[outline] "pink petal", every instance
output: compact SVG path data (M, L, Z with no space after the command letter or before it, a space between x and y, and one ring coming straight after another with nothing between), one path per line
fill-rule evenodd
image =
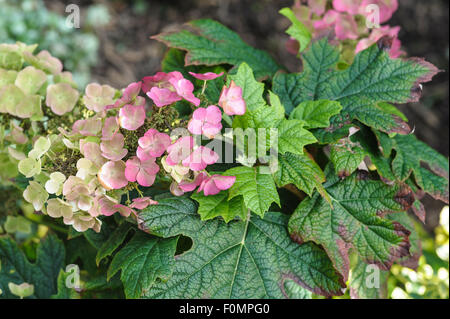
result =
M220 123L222 120L222 114L220 108L214 105L210 105L206 110L206 121L209 123Z
M149 159L152 157L160 157L166 150L171 144L170 136L164 133L161 133L154 129L149 129L138 141L139 146L137 150L137 155L140 160L144 161Z
M136 130L144 124L146 115L144 106L136 106L128 104L119 110L119 122L122 128L132 131Z
M353 16L341 14L337 20L336 21L335 29L336 37L341 40L350 39L354 40L358 38L358 27L353 17Z
M190 192L192 191L202 183L208 176L205 172L200 172L192 182L184 181L180 182L178 186L185 192Z
M127 180L131 182L135 182L136 181L136 177L140 169L140 161L137 157L133 157L129 159L128 159L126 163L125 174Z
M146 173L148 172L144 170L140 170L136 178L138 183L142 186L146 187L150 187L154 183L156 176L157 175L153 175Z
M143 82L136 82L128 85L128 87L124 90L122 98L126 100L131 102L133 100L137 97L141 89L142 83Z
M176 182L172 182L170 186L170 191L173 195L178 197L183 195L184 193L184 191L180 188Z
M120 215L124 216L125 217L129 217L133 212L136 216L136 213L130 208L124 205L119 204L115 204L117 205L114 205L114 209L120 213Z
M77 121L78 122L76 126L77 130L79 130L79 133L84 136L95 136L99 133L102 128L102 122L100 118L91 118L89 119Z
M108 196L101 196L98 200L98 206L99 204L101 214L106 216L110 216L117 212L117 210L115 207L116 204L117 206L117 202Z
M211 178L208 178L210 179L204 181L201 186L200 185L199 191L203 191L205 196L216 195L220 192L220 188L219 190Z
M100 145L100 148L102 152L102 156L112 161L116 161L120 160L127 155L128 151L127 150L123 148L124 144L124 136L120 133L116 133L111 139L107 140L103 140Z
M200 171L205 169L209 165L216 163L220 156L215 152L208 148L203 146L200 146L192 152L189 157L185 158L182 162L183 166L188 167L194 171Z
M156 87L154 87L148 92L147 93L148 97L153 100L153 101L157 107L161 107L165 106L170 105L182 99L178 94L166 88L161 89Z
M177 165L191 154L192 149L194 145L194 140L192 136L185 136L178 139L174 144L170 145L167 149L168 155L166 161L167 164L172 166Z
M197 108L193 113L193 114L192 118L196 120L202 121L206 120L207 114L207 109L205 108Z
M386 22L391 18L393 14L398 8L398 0L363 0L359 8L359 13L367 17L370 13L366 12L366 10L367 6L371 4L375 4L379 6L380 12L379 10L380 16L380 21L379 21L381 24Z
M200 135L202 134L202 130L203 122L199 120L193 118L189 121L188 125L188 128L189 132L195 135Z
M85 140L81 140L80 142L80 151L84 157L94 163L97 167L101 167L106 161L106 160L102 155L100 147L100 145L96 143L92 142L81 142Z
M200 104L200 100L193 95L194 86L190 81L185 79L180 79L172 78L168 81L173 85L177 93L177 94L186 100L197 106Z
M107 118L106 118L102 131L102 139L105 140L111 139L114 135L119 129L120 128L118 120L116 117L109 117Z
M236 177L234 176L227 176L217 175L213 175L212 179L213 179L214 182L218 189L222 190L226 190L232 187L234 184L236 180Z
M123 161L111 161L104 164L101 168L98 174L98 179L102 186L109 190L114 189L119 189L127 186L128 182L127 178L125 176L125 170L126 166Z
M222 123L214 124L205 123L202 128L203 135L209 138L213 138L215 136L220 132L222 128Z
M148 187L152 185L155 181L156 175L159 171L159 166L155 163L155 159L150 160L148 161L142 162L136 157L132 157L134 158L129 159L126 164L125 175L128 180L132 182L136 181L142 186Z
M353 15L357 14L360 6L361 0L358 1L354 0L333 0L333 7L338 11L347 13ZM373 2L373 0L370 1Z
M202 74L195 73L191 72L188 73L197 79L206 81L209 80L213 80L223 75L225 73L223 72L222 72L219 74L214 73L210 72L209 72Z
M232 80L229 88L224 87L221 94L219 101L219 105L223 108L225 113L229 115L241 115L245 114L246 110L246 103L242 95L242 88L236 85Z
M137 198L133 199L133 203L128 207L141 210L144 209L150 205L157 205L158 203L158 202L153 200L149 197L139 197L141 198Z

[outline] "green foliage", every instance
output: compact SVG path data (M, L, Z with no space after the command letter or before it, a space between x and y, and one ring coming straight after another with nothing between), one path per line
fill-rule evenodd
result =
M176 247L178 238L164 239L153 238L139 231L128 244L117 253L112 261L108 271L108 279L112 278L121 269L121 279L124 285L125 291L127 298L136 298L140 297L147 292L149 288L153 285L157 278L167 281L172 276L172 270L175 261L173 257Z
M266 52L255 49L249 46L234 32L217 22L209 19L190 21L190 26L194 28L195 33L185 30L167 34L161 34L152 38L163 42L173 48L177 48L188 52L186 56L186 65L193 65L200 64L209 65L227 64L238 65L245 61L253 70L257 78L261 78L271 76L278 71L279 67L276 63Z
M194 193L190 197L199 203L198 213L202 220L209 220L219 216L223 218L227 223L232 220L236 217L239 217L243 220L245 220L247 215L247 210L243 200L243 196L237 196L229 200L229 195L227 190L216 195L210 196L205 196L200 193Z
M315 101L323 99L339 102L343 108L340 114L332 117L331 121L332 125L328 129L331 134L339 127L353 120L357 120L366 125L388 133L409 133L409 127L398 115L398 113L379 105L378 102L403 103L410 101L417 100L416 92L419 84L430 80L438 71L434 66L422 60L412 60L390 59L387 53L375 45L359 53L355 58L353 64L343 71L333 70L338 62L339 55L338 50L324 39L312 44L302 57L304 64L304 71L299 74L290 74L278 73L274 79L273 88L274 92L277 93L289 114L296 106L305 101Z
M383 218L382 215L391 212L399 212L407 209L413 204L408 202L411 197L410 192L398 186L391 187L380 181L373 181L356 173L342 181L334 173L332 167L327 168L327 181L324 186L331 199L332 206L317 194L303 201L291 217L289 223L289 232L300 242L313 241L323 246L336 267L346 279L348 275L349 267L348 249L353 248L366 263L373 263L385 270L389 269L396 259L409 255L409 231L399 223Z
M278 162L279 167L274 176L277 186L282 187L291 184L295 185L299 189L305 192L307 195L312 196L315 188L322 194L324 194L324 190L322 184L325 180L325 174L313 159L312 159L307 155L300 155L289 153L283 155L279 155Z
M248 209L262 217L263 217L265 212L268 210L272 203L280 205L280 201L273 178L268 172L263 172L262 168L254 167L246 167L242 166L227 170L224 175L231 176L236 176L236 180L229 192L229 198L232 199L238 196L242 195L244 200L245 205Z
M202 222L196 212L196 208L190 199L183 198L171 198L160 201L159 205L150 207L140 214L141 228L150 233L167 238L182 235L192 238L193 244L191 249L176 258L172 277L166 282L158 282L150 288L145 296L152 298L276 298L290 297L286 294L292 291L291 285L294 283L326 295L339 294L343 284L342 279L334 270L329 260L321 249L311 243L299 246L291 241L286 231L286 217L279 213L267 213L263 220L256 216L248 217L246 221L235 221L227 224L217 219ZM289 284L290 288L286 289L285 284Z
M4 293L0 294L0 298L14 298L8 286L11 283L18 285L25 283L30 284L34 286L34 293L29 297L34 298L48 298L57 293L58 279L60 272L64 266L65 250L62 242L56 236L52 235L44 239L38 247L36 254L37 258L35 263L31 263L25 256L14 241L8 238L0 238L0 259L1 263L0 274L0 290Z
M405 211L411 208L423 222L426 214L417 196L423 191L448 203L448 160L414 137L404 115L393 104L418 100L421 83L429 81L438 69L421 59L391 59L381 46L374 45L358 54L351 65L337 68L341 57L338 49L325 39L311 41L311 35L289 9L282 12L293 23L287 33L300 42L303 71L297 74L285 74L267 53L250 47L228 28L212 20L199 20L189 23L194 28L154 37L171 46L161 66L164 72L178 71L193 82L201 106L217 104L223 87L233 82L242 89L246 110L245 115L223 116L223 124L243 131L266 130L253 141L249 135L235 145L235 162L218 165L203 172L237 178L231 187L211 196L198 192L188 192L178 198L169 194L169 176L161 169L151 189L141 189L135 182L116 190L101 188L109 197L101 198L126 216L102 216L104 203L91 202L101 211L78 212L78 230L95 218L93 229L79 232L48 221L46 201L60 195L61 190L45 191L65 182L62 177L72 176L78 160L82 142L79 138L73 143L53 134L61 127L68 129L77 119L90 117L78 109L83 100L58 61L46 53L32 54L35 47L21 44L0 46L0 159L3 179L25 190L23 196L42 216L13 211L0 216L0 289L3 297L72 298L82 297L171 298L310 298L312 293L328 297L343 295L347 281L353 298L382 298L395 294L390 287L390 278L401 280L405 267L428 271L421 256L422 246L416 227ZM185 127L193 107L184 101L174 105L180 116L167 122L165 106L157 112L165 126ZM62 271L64 263L81 263L82 276L81 295L64 285L70 274ZM157 202L141 210L125 211L135 197L149 195ZM65 175L57 176L48 173L66 147L71 149L64 157ZM226 75L207 82L194 79L188 72L222 72ZM65 246L53 235L48 235L35 250L33 245L50 228L67 235ZM125 135L127 154L133 157L140 132ZM219 189L220 176L215 175L202 183ZM372 270L380 271L378 287L369 286ZM258 158L245 159L246 147L258 150ZM98 171L95 167L87 190L96 187ZM408 294L419 294L421 288L410 289L407 282L404 287ZM427 278L443 277L440 267ZM82 143L100 140L98 136L89 136ZM102 145L96 152L103 166ZM15 236L22 248L6 236ZM81 199L90 205L90 195ZM170 189L175 194L177 185L173 183ZM195 176L187 174L183 182ZM275 133L278 144L272 145Z
M284 8L279 12L286 17L291 21L292 25L286 31L286 33L299 42L300 46L300 53L307 47L311 40L312 36L310 32L301 21L298 20L293 11L289 8Z
M319 100L317 101L306 101L299 104L292 112L289 117L291 119L295 119L300 120L306 122L305 127L310 129L313 128L325 128L330 126L330 118L335 115L339 114L342 109L342 107L338 102L325 100Z

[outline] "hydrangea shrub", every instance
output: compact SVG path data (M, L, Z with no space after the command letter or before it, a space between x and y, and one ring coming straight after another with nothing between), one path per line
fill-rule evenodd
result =
M393 56L394 40L391 33L358 50L349 65L340 63L343 53L335 41L344 16L358 14L361 1L333 1L335 20L317 19L313 24L326 24L327 36L315 34L288 8L281 11L293 22L287 33L300 43L303 70L298 73L288 73L266 53L248 46L235 32L212 20L195 20L186 29L153 37L169 46L161 71L130 84L121 90L96 83L89 84L83 92L78 91L60 61L45 51L35 54L36 47L20 43L0 46L0 130L2 165L12 168L2 172L2 184L15 186L23 191L23 197L44 220L68 231L63 244L53 234L40 244L35 265L30 263L10 238L0 238L0 289L5 297L77 297L77 292L63 286L68 273L63 271L64 264L82 260L83 284L76 290L86 296L105 296L105 289L130 298L309 298L312 293L328 297L342 295L349 285L352 297L383 297L383 287L369 287L364 284L367 266L376 267L384 276L394 263L416 268L421 247L407 213L410 209L424 222L425 210L420 200L424 193L448 203L448 160L415 137L405 117L394 105L420 100L423 83L430 81L439 69L420 58L403 59ZM308 1L314 17L328 14L326 1ZM53 273L22 276L24 266L28 274L38 272L43 262L52 263ZM396 9L396 1L390 1L383 12L383 22ZM40 285L51 276L52 287Z

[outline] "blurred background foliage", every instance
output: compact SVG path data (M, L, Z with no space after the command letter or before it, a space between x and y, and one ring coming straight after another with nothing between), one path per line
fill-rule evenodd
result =
M86 20L81 29L76 29L72 28L66 24L66 17L48 10L42 0L0 0L0 43L14 43L18 41L30 44L38 43L40 50L47 50L60 59L66 68L73 72L74 80L80 87L84 87L90 80L91 76L91 69L98 61L98 57L99 41L93 30L96 26L108 23L109 19L107 8L101 5L91 6L87 11Z
M269 51L278 61L282 61L292 73L300 69L300 62L286 51L285 44L288 37L284 32L288 25L287 21L278 14L279 9L293 5L291 0L191 0L175 1L153 0L114 0L110 1L74 0L55 1L31 0L0 0L0 42L13 43L20 41L28 44L39 43L39 50L47 50L62 60L65 68L74 73L74 79L82 89L90 80L120 88L135 80L160 70L160 62L166 50L162 44L149 40L149 36L165 31L170 31L178 25L193 19L208 17L218 20L236 31L251 45ZM448 113L448 68L449 57L448 34L448 0L425 1L401 0L399 8L389 24L402 26L400 38L409 56L422 56L447 72L436 77L432 83L426 85L422 102L401 107L415 128L417 136L445 155L449 156ZM417 271L397 265L392 267L388 285L388 297L393 298L449 298L449 208L426 198L427 220L425 226L416 222L422 242L423 255L420 259ZM34 214L31 206L22 200L21 191L0 186L0 235L7 233L15 238L28 258L32 261L36 258L36 246L50 229L67 237L67 229L42 216ZM66 24L66 6L73 3L81 7L81 29L69 28ZM349 298L348 291L343 298Z

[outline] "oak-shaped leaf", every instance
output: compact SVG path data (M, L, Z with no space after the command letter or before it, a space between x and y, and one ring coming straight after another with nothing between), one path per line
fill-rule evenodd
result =
M375 264L385 270L389 269L394 261L405 256L409 256L410 241L408 237L411 233L399 223L383 218L384 213L406 211L414 200L414 196L409 188L398 186L389 186L379 180L370 180L365 172L357 172L342 181L334 172L330 164L326 169L327 181L324 186L331 199L332 206L317 194L310 198L305 199L298 207L289 220L289 231L292 237L299 242L313 241L323 246L336 267L346 279L348 278L349 266L348 250L353 247L364 261L370 264Z
M368 264L362 260L360 256L354 255L351 261L351 266L349 280L350 295L352 299L386 299L388 296L388 285L389 271L382 270L375 264ZM407 213L401 212L399 213L392 213L385 216L389 219L400 223L412 233L409 237L411 245L410 252L411 256L403 257L395 262L409 268L416 270L418 266L418 262L421 255L421 242L413 222Z
M171 278L166 282L157 281L147 292L146 297L153 298L291 298L297 284L318 294L327 295L340 295L345 284L322 249L312 243L298 245L290 239L286 230L287 217L279 213L267 213L263 219L257 216L250 216L244 221L233 221L228 224L219 219L201 221L196 211L196 206L189 198L165 198L156 205L149 207L139 214L140 228L152 234L168 238L173 238L180 235L190 237L193 243L191 248L175 258L175 264Z
M288 114L301 103L306 101L329 100L339 102L343 108L340 114L332 117L330 126L325 129L318 129L321 133L325 132L330 135L355 120L373 128L389 133L395 133L408 134L411 129L398 113L394 111L392 107L388 108L379 102L404 103L418 100L420 96L421 83L430 81L439 71L435 66L421 59L413 58L406 60L390 58L388 53L376 44L357 54L352 65L344 70L335 70L336 66L339 60L339 53L337 48L329 44L326 38L313 43L303 56L304 69L302 73L292 74L278 73L273 80L273 90L280 98ZM341 137L338 133L333 139L337 141Z
M208 19L191 21L185 28L179 31L168 33L164 33L151 37L166 44L170 47L186 51L185 65L212 65L229 64L237 67L244 61L254 70L256 78L272 77L280 68L276 62L266 52L252 48L241 39L237 34L218 22ZM187 30L189 26L192 30Z
M448 158L440 154L430 147L418 139L413 135L396 135L392 140L393 144L391 148L395 149L395 155L392 164L392 170L397 179L404 182L412 174L417 185L424 191L436 199L449 203L449 163ZM422 164L426 164L425 168Z
M229 199L242 195L246 207L259 216L263 217L265 212L268 210L272 203L280 204L280 200L273 177L269 172L265 172L263 167L251 167L239 166L228 170L223 174L229 176L236 176L236 180L233 186L229 190Z
M311 197L316 189L326 197L325 191L322 185L325 181L325 175L320 167L311 157L306 154L302 155L287 153L283 155L280 154L278 158L278 170L273 175L276 183L278 187L283 187L287 185L292 184L305 193Z
M127 298L139 298L149 291L158 278L166 282L171 277L172 271L175 261L173 257L175 253L178 239L178 237L168 238L170 239L156 238L142 232L137 232L129 243L118 252L114 257L108 270L107 277L109 281L120 269L121 273L121 280L124 286L125 294Z
M229 199L228 191L223 191L218 194L210 196L205 196L201 193L195 193L191 195L191 198L198 202L199 204L198 212L202 220L208 220L213 219L219 216L223 218L225 222L229 222L237 217L242 218L240 219L245 220L247 213L247 209L245 206L242 196L238 196L231 199Z

